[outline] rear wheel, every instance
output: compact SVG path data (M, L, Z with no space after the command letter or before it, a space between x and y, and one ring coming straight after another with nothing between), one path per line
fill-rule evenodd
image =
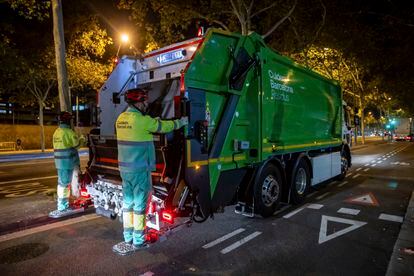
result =
M255 213L259 214L264 217L272 216L279 204L282 196L282 184L283 184L280 170L274 165L269 163L263 169L260 175L255 183L254 190L254 203Z
M291 183L291 196L293 203L298 204L302 202L305 198L305 197L309 190L310 186L310 169L306 161L302 158L295 167L292 172Z
M341 152L341 174L336 178L339 180L343 180L346 176L349 166L349 157L346 151L342 151L344 152Z

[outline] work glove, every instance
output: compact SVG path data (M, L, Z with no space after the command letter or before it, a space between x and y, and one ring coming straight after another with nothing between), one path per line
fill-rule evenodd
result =
M188 125L188 117L183 117L179 119L180 128L181 127Z

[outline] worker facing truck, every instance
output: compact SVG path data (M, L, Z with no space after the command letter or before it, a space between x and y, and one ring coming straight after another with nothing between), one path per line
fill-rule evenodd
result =
M78 148L84 143L85 139L84 137L80 137L72 130L71 126L72 114L68 112L61 112L58 117L58 126L53 135L54 160L58 175L57 197L57 209L49 213L49 217L57 218L70 215L76 212L75 210L70 208L69 200L72 189L72 195L79 197L78 176L80 168L80 161L78 152Z
M168 121L150 117L147 113L148 109L148 91L141 89L132 89L125 92L125 100L128 104L127 110L120 114L116 122L116 131L118 147L118 163L122 180L123 198L123 231L124 241L113 246L113 251L121 255L126 255L146 246L145 229L147 205L151 194L152 186L151 172L155 169L155 152L152 133L167 133L187 125L188 121L186 117L179 119Z
M248 216L260 215L264 217L271 216L277 209L280 203L301 203L313 186L338 178L344 178L352 160L346 134L350 125L346 105L343 101L341 89L338 84L300 65L270 49L258 34L241 35L211 28L205 36L174 44L146 54L141 58L123 57L101 90L99 99L101 125L98 134L90 135L90 164L89 169L92 179L88 189L94 199L97 213L113 218L122 215L121 201L123 190L121 183L122 164L116 160L116 154L122 149L117 141L114 128L116 118L128 104L121 96L129 89L148 89L148 112L151 116L169 120L189 116L188 127L166 134L154 134L155 170L151 172L153 192L146 218L148 227L160 232L175 224L175 218L189 217L192 222L202 222L227 206L234 205L236 213Z

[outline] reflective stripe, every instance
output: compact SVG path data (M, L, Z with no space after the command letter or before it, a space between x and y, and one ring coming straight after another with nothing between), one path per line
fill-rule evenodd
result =
M139 230L144 230L145 226L145 215L141 215L135 214L134 215L133 221L134 231Z
M137 162L119 162L119 167L133 168L135 169L148 168L149 166L147 162L143 161L139 161Z
M68 187L63 187L59 185L57 187L57 192L58 198L68 198L70 192Z
M126 141L118 140L118 145L136 146L148 146L153 144L153 141Z
M73 151L73 148L69 148L65 149L54 149L54 152L68 152Z
M123 212L123 226L124 230L126 228L134 228L133 219L133 213L131 212Z
M55 154L54 158L57 159L72 159L72 158L77 156L74 154L72 154L68 156L56 156Z
M162 123L158 120L157 119L158 125L156 132L157 132L157 133L161 131L162 127Z

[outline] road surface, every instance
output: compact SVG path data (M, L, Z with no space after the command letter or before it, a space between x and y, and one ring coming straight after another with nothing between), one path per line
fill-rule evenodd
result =
M147 249L125 257L118 256L112 252L112 246L122 238L121 223L90 214L66 220L0 236L0 270L3 275L20 275L30 273L36 275L48 275L52 274L67 275L174 275L178 274L217 275L385 275L388 265L414 185L414 143L396 142L371 144L353 152L353 167L345 180L318 187L308 196L306 202L298 206L285 206L269 219L243 217L235 214L231 206L222 214L217 214L213 220L183 228ZM53 176L45 163L34 168L39 172L29 177ZM55 179L35 180L52 189ZM0 166L0 170L6 174L13 172L6 169Z

